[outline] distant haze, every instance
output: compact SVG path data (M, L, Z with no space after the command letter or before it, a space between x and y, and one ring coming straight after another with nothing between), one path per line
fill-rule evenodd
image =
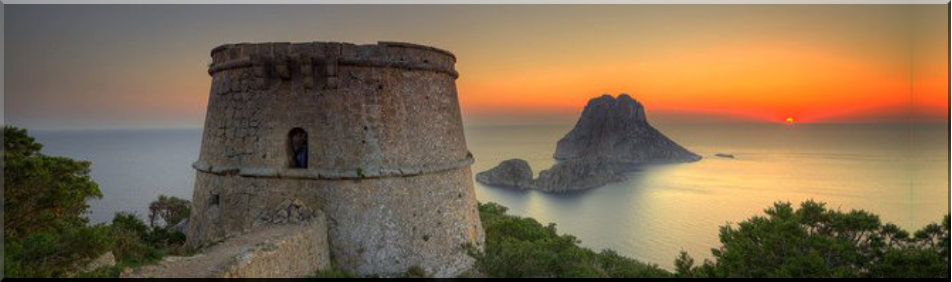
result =
M135 6L13 5L5 7L5 123L32 128L199 127L204 119L211 79L206 73L211 48L225 43L281 41L335 41L370 43L380 40L413 42L447 49L458 55L458 87L464 118L468 123L491 122L574 120L587 100L605 93L628 93L646 105L650 120L700 122L731 120L779 123L790 116L799 122L891 122L948 120L948 5L547 5L543 6L501 5L296 6L288 5L141 5Z

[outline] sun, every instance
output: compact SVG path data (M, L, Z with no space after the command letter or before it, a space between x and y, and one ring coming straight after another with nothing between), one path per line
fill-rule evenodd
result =
M788 124L793 124L795 122L794 118L790 117L789 117L785 119L785 122Z

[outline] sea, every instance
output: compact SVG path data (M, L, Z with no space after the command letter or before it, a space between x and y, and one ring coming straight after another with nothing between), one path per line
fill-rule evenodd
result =
M626 174L627 180L585 191L566 194L551 194L475 184L477 199L482 202L495 202L508 207L511 214L534 218L543 223L555 223L560 233L572 234L582 241L582 245L597 250L612 249L623 255L673 270L673 262L679 251L686 251L698 261L711 257L711 249L719 246L718 233L721 226L735 224L758 215L778 201L796 204L806 200L824 201L829 208L843 210L862 209L879 215L883 222L891 222L910 231L915 231L949 213L949 123L820 124L726 123L669 123L654 125L671 139L703 157L700 162L643 166ZM90 202L90 222L109 222L117 212L131 212L144 217L149 203L161 194L191 199L195 173L190 166L198 157L201 140L201 128L186 129L77 130L29 131L44 146L42 153L92 161L92 178L99 184L104 197ZM506 159L519 158L527 160L536 174L554 164L555 143L572 128L573 123L491 124L482 123L466 125L466 143L477 161L472 165L473 174L489 169ZM720 157L715 154L731 154L733 158Z

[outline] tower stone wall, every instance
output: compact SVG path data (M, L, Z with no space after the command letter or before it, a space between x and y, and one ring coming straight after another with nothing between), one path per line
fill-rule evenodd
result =
M470 169L473 159L466 147L455 83L454 54L435 48L405 43L383 42L369 45L317 42L293 43L226 44L212 50L209 71L212 82L199 160L194 163L196 178L188 236L190 244L201 245L275 223L293 224L320 209L326 215L331 255L337 267L361 274L399 274L411 267L420 267L433 276L453 276L471 268L474 261L465 253L464 245L482 246L483 240ZM290 134L294 129L306 132L306 167L296 167Z

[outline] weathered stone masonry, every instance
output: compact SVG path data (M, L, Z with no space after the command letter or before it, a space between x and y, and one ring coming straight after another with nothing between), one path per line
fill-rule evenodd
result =
M190 243L197 245L254 229L272 221L274 208L290 201L301 203L309 210L322 210L327 218L331 255L337 267L362 274L400 274L413 266L420 266L431 275L454 276L472 267L473 262L462 247L465 243L481 247L483 240L470 169L473 158L466 148L455 84L455 58L451 53L430 47L404 43L381 42L373 45L313 42L305 43L228 44L213 49L209 72L212 82L200 157L193 166L197 172L189 230ZM307 168L293 168L288 133L296 129L305 130L307 138Z

